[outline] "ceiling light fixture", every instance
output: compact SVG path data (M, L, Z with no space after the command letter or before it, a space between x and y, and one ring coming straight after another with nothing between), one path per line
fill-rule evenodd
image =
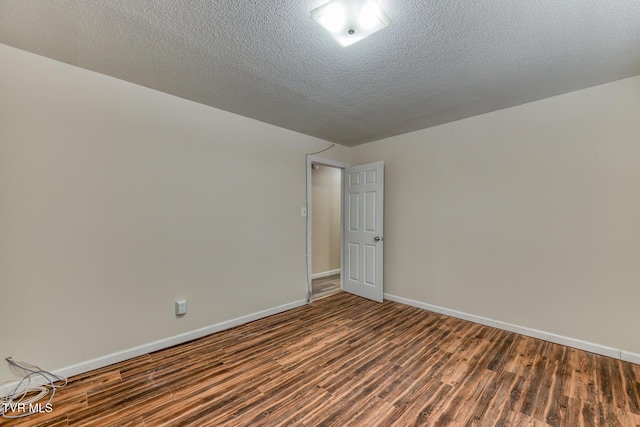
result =
M379 6L375 0L333 0L311 11L311 18L322 26L327 31L344 47L348 46L359 41L381 29L385 28L391 24L391 20Z

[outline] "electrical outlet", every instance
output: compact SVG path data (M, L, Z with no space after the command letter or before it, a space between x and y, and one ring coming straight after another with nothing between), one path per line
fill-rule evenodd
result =
M187 301L185 300L178 300L176 301L175 302L175 313L178 317L179 316L186 314L187 310Z

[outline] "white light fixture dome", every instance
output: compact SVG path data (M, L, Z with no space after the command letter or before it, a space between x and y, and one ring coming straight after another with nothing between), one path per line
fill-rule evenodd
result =
M361 40L377 31L390 25L391 21L389 18L379 6L375 0L333 0L311 11L311 18L317 22L327 31L344 47L348 46Z

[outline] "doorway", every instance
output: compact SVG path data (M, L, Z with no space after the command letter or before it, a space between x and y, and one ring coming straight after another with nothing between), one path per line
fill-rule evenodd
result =
M331 295L341 290L341 275L342 217L342 168L316 162L311 163L311 193L310 214L311 230L311 270L312 296L313 300Z
M343 251L343 235L344 213L343 205L344 189L344 171L348 164L314 155L307 155L306 161L307 203L307 302L333 294L342 290ZM338 220L334 219L336 208L338 212ZM323 229L328 232L329 236L322 235ZM336 249L335 240L338 236L338 245ZM314 220L316 216L320 217L318 221ZM316 285L315 292L313 287L314 281ZM338 255L336 264L336 250Z
M318 298L322 291L318 289L318 296L313 295L312 279L319 278L329 277L339 271L339 281L341 290L379 302L383 301L383 244L384 180L384 162L381 161L353 166L340 162L322 158L314 154L308 154L306 158L306 171L307 205L303 212L307 217L307 248L306 252L307 266L307 302L311 302L314 297ZM322 199L316 207L313 192L312 171L323 168L338 169L340 179L337 191L340 195L337 203L340 221L334 220L333 224L338 224L333 230L339 238L339 249L329 250L329 253L339 253L339 263L314 265L313 254L313 241L323 238L318 226L314 224L313 218L317 209L322 207ZM335 286L330 292L337 292ZM331 234L325 230L324 234Z

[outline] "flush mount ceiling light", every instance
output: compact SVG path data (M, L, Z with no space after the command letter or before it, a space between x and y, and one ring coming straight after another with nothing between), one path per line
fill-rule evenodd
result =
M317 22L327 31L344 47L348 46L359 41L381 29L390 25L391 20L378 5L375 0L333 0L311 11L311 18Z

